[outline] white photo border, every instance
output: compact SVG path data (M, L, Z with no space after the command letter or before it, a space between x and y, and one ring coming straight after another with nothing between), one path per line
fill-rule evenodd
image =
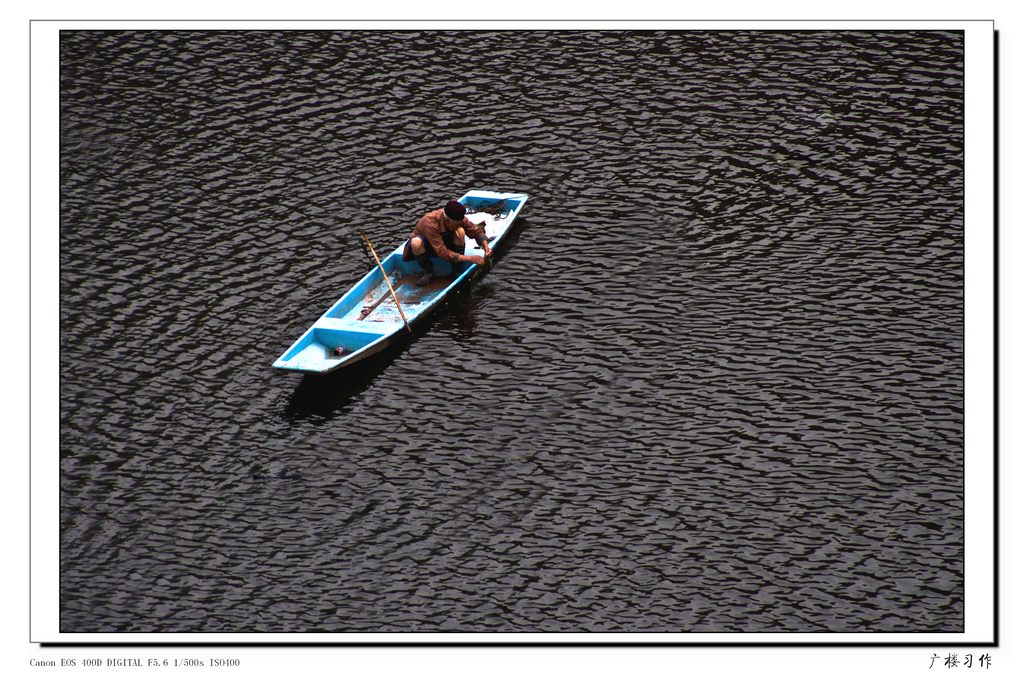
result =
M31 21L30 295L31 302L30 481L31 534L30 639L37 644L277 644L651 645L939 646L994 645L998 640L996 564L996 446L995 177L995 27L993 21L653 21L333 21ZM964 350L965 630L961 633L750 633L626 633L335 633L211 634L61 633L59 626L59 186L59 35L61 30L282 30L516 29L699 30L947 30L964 31L965 216L964 235Z

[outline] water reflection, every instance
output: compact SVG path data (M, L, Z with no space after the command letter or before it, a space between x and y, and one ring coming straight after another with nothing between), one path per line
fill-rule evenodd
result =
M287 419L293 423L317 417L324 418L332 417L347 408L373 381L385 369L408 348L423 331L414 332L412 337L406 336L384 351L350 367L342 368L336 371L322 376L314 375L302 375L284 410Z

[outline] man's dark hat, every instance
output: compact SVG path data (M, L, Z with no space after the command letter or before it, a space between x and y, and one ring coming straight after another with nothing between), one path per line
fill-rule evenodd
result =
M451 200L446 205L444 209L445 214L452 220L462 220L466 213L465 207L459 202L455 200Z

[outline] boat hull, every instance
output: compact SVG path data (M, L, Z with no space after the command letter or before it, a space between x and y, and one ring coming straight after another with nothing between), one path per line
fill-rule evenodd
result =
M434 258L433 263L436 276L430 284L420 287L415 284L423 271L416 262L402 260L404 241L381 260L401 307L401 314L378 266L372 269L329 309L273 363L273 367L282 371L316 375L322 375L355 365L386 350L408 333L406 321L412 326L427 320L433 312L486 272L486 266L464 263L454 264ZM495 252L505 240L529 196L522 194L470 190L460 200L467 208L467 217L478 224L484 220L490 248ZM483 250L473 239L467 238L465 254L483 256Z

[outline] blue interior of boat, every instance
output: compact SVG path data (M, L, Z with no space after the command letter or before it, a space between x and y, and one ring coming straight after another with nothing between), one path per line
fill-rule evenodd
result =
M340 299L325 313L325 317L342 318L355 306L360 305L365 297L381 283L380 268L374 268ZM392 273L396 267L402 264L401 255L393 253L382 261L386 271Z
M303 336L299 344L296 345L281 359L286 362L316 343L326 350L341 348L348 354L382 338L386 334L347 329L333 329L321 327L314 327Z
M471 212L492 207L503 200L491 197L466 196L460 202ZM523 199L514 199L510 198L504 200L503 209L504 212L514 211L520 204Z

